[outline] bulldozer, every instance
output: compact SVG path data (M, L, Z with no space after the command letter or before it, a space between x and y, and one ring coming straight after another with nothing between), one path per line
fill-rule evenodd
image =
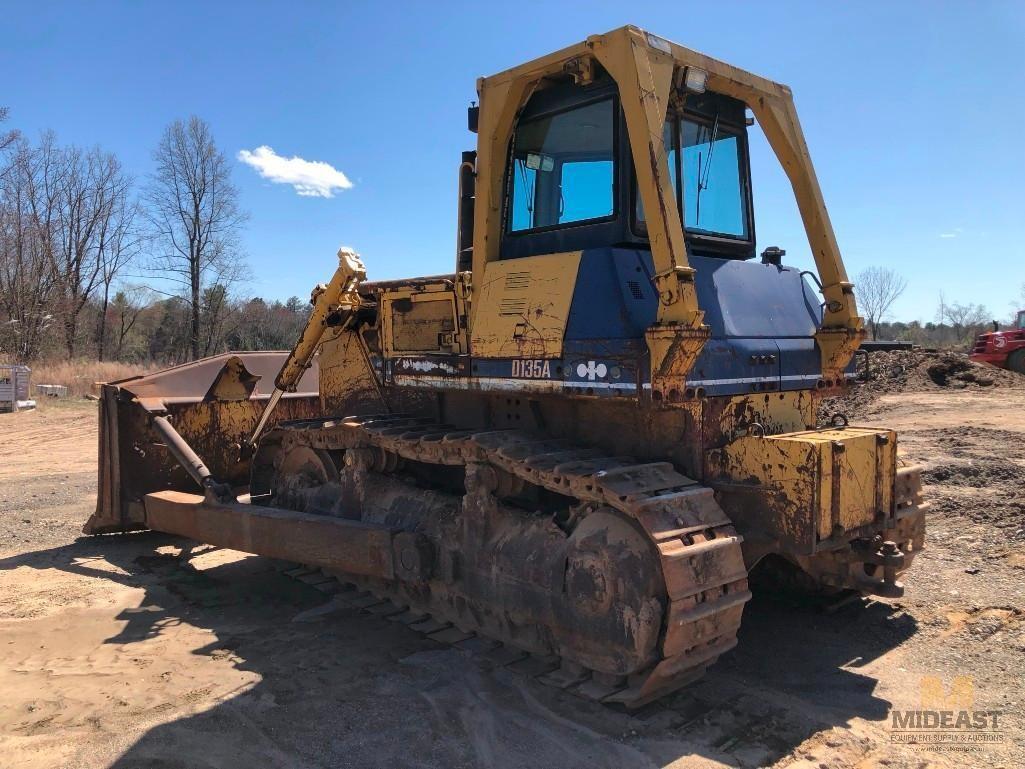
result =
M902 574L923 546L925 510L919 470L900 461L893 430L850 425L841 413L819 428L815 412L821 398L847 388L863 328L789 88L628 25L478 81L467 123L477 142L459 164L455 271L449 274L369 282L360 256L343 247L332 280L314 289L310 320L292 352L232 353L101 386L99 502L84 531L93 534L150 529L324 570L411 615L549 663L548 681L599 701L637 708L684 687L735 646L754 567L772 561L816 592L900 596ZM779 247L757 254L748 129L758 125L791 183L817 270L787 266Z

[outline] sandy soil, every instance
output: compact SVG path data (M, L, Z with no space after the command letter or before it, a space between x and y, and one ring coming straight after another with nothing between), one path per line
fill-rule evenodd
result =
M739 646L696 684L663 704L632 716L579 700L507 670L484 670L465 651L441 646L398 624L341 607L314 589L284 576L273 562L153 533L80 539L79 529L95 502L95 405L86 403L0 417L0 767L189 767L683 767L752 766L821 767L1022 766L1025 666L1025 390L987 389L890 394L858 409L856 421L896 427L908 458L928 462L928 493L935 506L927 547L908 575L908 591L900 601L856 603L829 614L818 604L759 594L746 610ZM970 675L972 708L998 710L1004 745L971 754L890 744L891 708L918 708L934 679L964 691Z

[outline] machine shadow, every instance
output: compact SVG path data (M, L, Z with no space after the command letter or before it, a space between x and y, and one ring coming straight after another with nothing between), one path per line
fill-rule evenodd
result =
M0 559L0 571L20 567L61 569L74 574L111 580L146 590L137 607L116 610L125 626L106 643L134 644L158 637L179 622L211 631L216 640L191 652L258 675L252 687L229 692L211 708L152 727L111 765L120 769L185 767L404 766L661 766L691 755L741 767L770 764L815 733L857 719L879 720L886 717L890 703L873 695L876 680L858 670L916 632L915 619L886 605L852 606L833 614L761 594L748 604L738 647L719 661L702 680L665 701L633 715L591 703L502 669L486 671L465 652L435 643L394 622L330 605L330 598L283 575L272 561L255 556L219 561L214 550L168 534L144 533L80 539L71 545Z

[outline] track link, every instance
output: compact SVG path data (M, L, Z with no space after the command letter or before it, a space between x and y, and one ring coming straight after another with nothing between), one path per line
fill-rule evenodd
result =
M486 468L497 471L495 484L524 481L585 503L612 508L637 521L656 551L667 597L659 639L660 659L648 669L624 678L594 672L565 658L544 658L548 680L594 699L636 708L674 691L700 676L720 655L734 647L744 604L750 599L740 537L715 500L712 490L681 474L668 462L640 462L630 457L607 456L600 451L517 430L468 430L409 416L379 415L282 423L267 437L287 450L300 446L329 451L371 450L379 470L395 469L398 458L429 464ZM449 636L480 634L480 628L458 627ZM444 621L431 637L449 627ZM377 594L373 599L382 602L390 596Z

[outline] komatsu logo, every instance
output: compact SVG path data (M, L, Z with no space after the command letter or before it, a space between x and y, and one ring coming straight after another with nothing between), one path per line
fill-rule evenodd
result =
M599 379L605 378L608 372L607 364L601 363L597 363L593 360L586 363L579 363L576 369L578 377L592 381Z

